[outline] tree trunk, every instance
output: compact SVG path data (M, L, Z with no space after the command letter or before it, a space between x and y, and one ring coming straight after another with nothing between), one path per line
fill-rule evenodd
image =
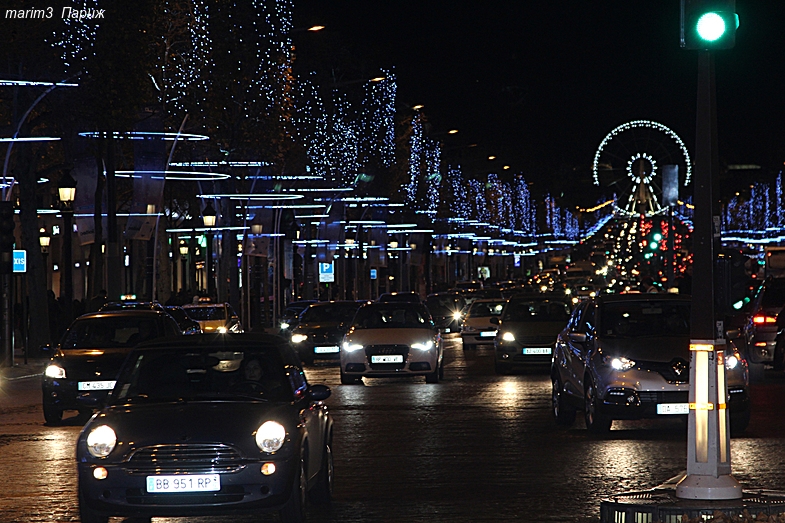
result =
M26 168L22 167L17 171L22 173L19 179L19 198L21 230L21 247L27 251L27 291L26 296L29 301L28 343L29 355L34 357L39 355L40 347L50 343L49 307L48 307L46 271L39 241L39 221L37 215L37 207L36 194L38 177L35 163L31 154L23 154L17 159L22 161L22 155L27 162Z

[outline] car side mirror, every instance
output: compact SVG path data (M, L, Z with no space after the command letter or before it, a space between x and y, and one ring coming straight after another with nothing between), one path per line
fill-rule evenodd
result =
M318 384L312 385L309 389L309 396L312 401L323 401L330 397L331 393L331 389L325 385Z
M732 340L734 340L740 338L741 334L741 333L740 329L731 329L727 331L726 330L726 335L727 339Z
M587 337L586 333L585 333L574 332L569 334L569 338L572 342L577 343L585 343L587 339Z
M498 325L501 323L500 318L495 316L490 318L490 323Z

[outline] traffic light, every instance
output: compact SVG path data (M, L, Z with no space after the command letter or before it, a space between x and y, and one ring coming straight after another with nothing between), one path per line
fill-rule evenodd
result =
M747 272L746 264L749 258L738 251L732 250L726 250L718 255L715 277L716 281L716 305L719 313L730 315L737 314L744 305L750 301L748 293L750 276Z
M733 48L735 44L735 33L739 26L739 18L735 11L735 0L681 0L681 47L690 50L716 50Z
M13 202L7 201L0 201L0 252L12 252L14 248L15 240L14 232L15 228Z

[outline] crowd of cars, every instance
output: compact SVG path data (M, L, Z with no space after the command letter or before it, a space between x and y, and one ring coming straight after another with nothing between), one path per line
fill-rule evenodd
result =
M338 365L341 385L353 385L370 378L419 377L431 385L444 379L444 339L460 339L464 350L492 348L495 372L506 375L520 369L537 369L550 375L552 414L557 425L572 426L580 412L588 432L600 435L610 430L615 420L686 416L689 412L690 296L664 293L590 291L584 272L569 277L545 271L528 282L508 281L489 286L476 282L461 282L455 288L423 297L411 292L381 294L375 301L304 301L290 303L274 333L246 334L230 304L197 303L174 308L148 302L111 303L74 321L56 348L42 378L44 418L50 426L62 422L64 411L75 410L89 418L77 442L80 514L83 522L103 523L113 516L142 517L276 512L287 523L303 522L305 503L329 503L333 485L332 421L324 403L331 389L306 381L307 365ZM744 432L750 420L749 361L785 367L785 321L778 318L785 300L785 281L767 281L745 310L745 320L728 332L729 344L723 359L731 434Z

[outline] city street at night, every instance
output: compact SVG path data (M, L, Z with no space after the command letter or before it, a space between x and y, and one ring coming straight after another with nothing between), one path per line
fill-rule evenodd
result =
M684 472L686 457L686 428L681 420L664 420L616 422L610 434L602 439L588 435L580 419L568 431L555 425L550 409L550 382L547 372L529 372L500 377L493 373L492 351L485 347L463 352L459 338L451 337L447 345L445 378L440 384L427 384L421 379L366 379L362 385L339 385L337 366L325 365L307 369L310 382L329 384L334 394L326 401L335 420L335 493L331 508L309 507L309 522L401 523L414 521L487 522L504 520L581 523L599 522L600 501L614 493L650 489ZM39 377L4 382L0 413L2 462L0 473L8 479L1 503L2 522L34 523L78 521L74 444L83 420L67 416L64 427L45 427L40 406ZM785 407L781 400L785 391L785 377L768 373L764 382L753 386L754 414L745 435L732 439L733 473L746 489L780 489L785 455ZM222 521L218 518L154 519L158 521Z

